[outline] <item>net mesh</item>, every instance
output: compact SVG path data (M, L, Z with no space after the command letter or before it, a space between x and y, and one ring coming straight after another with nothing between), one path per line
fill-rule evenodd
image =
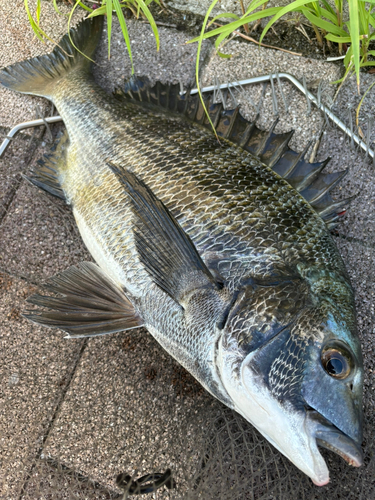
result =
M154 492L141 494L138 498L215 499L367 499L375 498L374 423L374 256L374 166L360 149L351 149L351 140L329 123L322 137L318 158L333 157L327 169L333 171L347 167L349 172L334 194L343 198L358 193L342 223L334 233L354 286L365 366L364 409L364 466L358 469L349 467L338 455L322 450L330 470L331 483L323 488L316 488L309 479L276 450L244 419L215 400L142 329L86 340L64 340L62 334L29 323L20 315L25 306L25 300L48 277L82 260L91 260L80 239L70 209L62 202L36 190L18 177L18 184L8 180L27 169L42 153L41 137L20 136L1 161L6 193L13 189L13 196L3 209L0 234L2 244L0 266L1 331L0 338L0 499L110 499L131 497L131 487L143 486L133 482L146 474L170 472L173 478ZM355 104L347 98L353 94L350 81L336 100L335 111L347 122ZM362 132L371 141L370 105L363 108ZM261 119L268 121L275 111L271 96L262 106ZM115 482L119 473L130 476L127 493ZM254 102L262 92L262 87L248 89ZM287 117L282 107L282 96L278 95L280 113ZM20 159L15 168L11 159L18 155ZM291 129L286 118L282 128ZM320 127L325 119L320 116Z

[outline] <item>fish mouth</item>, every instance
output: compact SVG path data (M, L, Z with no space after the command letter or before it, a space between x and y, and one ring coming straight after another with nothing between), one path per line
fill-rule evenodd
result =
M306 411L307 413L306 418L308 422L308 426L316 440L317 445L332 451L341 456L350 466L359 467L363 464L363 454L360 443L358 443L338 429L338 428L316 411L312 409Z

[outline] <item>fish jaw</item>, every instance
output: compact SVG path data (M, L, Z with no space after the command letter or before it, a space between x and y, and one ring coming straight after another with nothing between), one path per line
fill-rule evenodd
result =
M359 467L363 464L363 453L359 442L357 442L342 432L315 410L309 409L306 413L306 426L309 430L309 432L315 436L318 445L334 452L341 456L350 466Z
M329 483L329 471L325 461L318 449L318 445L330 449L340 455L351 465L358 466L362 465L362 453L359 445L350 438L346 436L317 412L307 410L303 408L299 409L287 402L280 402L271 393L259 374L252 370L252 361L258 351L251 352L242 360L239 351L222 347L224 342L220 341L217 358L220 362L218 368L222 382L233 403L233 408L255 427L276 448L312 480L315 485L323 486Z

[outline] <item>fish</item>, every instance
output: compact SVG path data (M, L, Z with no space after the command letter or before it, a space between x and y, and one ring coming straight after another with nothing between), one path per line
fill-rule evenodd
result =
M209 122L200 99L176 85L150 84L146 78L132 78L114 95L109 95L93 81L91 63L102 32L102 17L85 20L62 39L52 53L18 63L0 70L0 84L15 91L45 97L55 105L67 128L51 154L40 160L28 177L33 184L70 204L80 233L95 262L82 262L47 280L43 294L35 294L27 300L35 306L24 314L31 321L67 332L69 338L92 337L144 326L170 355L186 368L211 395L241 415L319 487L329 482L329 469L318 448L328 448L358 468L362 463L362 423L363 362L357 328L353 292L345 265L330 233L350 200L334 201L329 190L339 182L346 172L324 173L325 162L311 164L287 146L292 133L277 135L273 130L263 131L240 115L239 108L224 110L222 104L204 101L221 142L209 129Z

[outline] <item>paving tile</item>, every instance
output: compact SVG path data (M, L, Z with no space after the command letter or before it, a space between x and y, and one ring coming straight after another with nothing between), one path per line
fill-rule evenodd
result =
M207 414L217 411L219 404L203 390L199 384L168 355L144 329L126 332L89 340L69 389L43 449L43 455L70 467L111 489L115 487L115 478L120 473L141 475L153 472L164 472L167 468L171 469L180 488L184 487L189 478L194 476L197 461L196 450L203 438Z
M65 341L60 334L35 326L21 316L26 297L36 290L34 285L1 272L0 277L0 443L0 498L16 499L47 433L49 425L64 392L80 352L83 342L70 343Z
M33 281L41 281L81 261L91 259L77 231L70 208L62 201L47 194L35 187L23 181L4 221L0 226L1 251L0 256L0 268L19 275L28 277Z

